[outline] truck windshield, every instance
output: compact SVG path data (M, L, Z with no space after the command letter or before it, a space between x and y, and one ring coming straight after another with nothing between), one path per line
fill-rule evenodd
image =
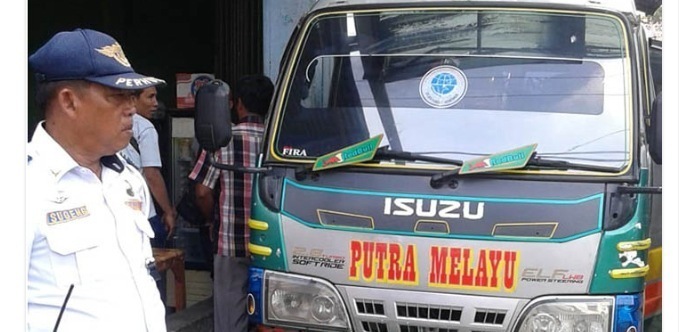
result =
M445 158L463 160L537 142L537 155L579 163L623 169L631 158L631 101L626 33L621 20L611 15L586 12L486 9L475 10L397 10L385 12L346 12L327 14L314 18L304 31L305 38L297 53L274 134L272 156L278 159L298 162L334 151L382 133L384 137L380 145L395 151L405 151ZM400 162L396 167L421 167L425 162Z

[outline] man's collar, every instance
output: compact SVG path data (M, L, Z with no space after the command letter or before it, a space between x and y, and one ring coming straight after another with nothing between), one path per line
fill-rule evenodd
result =
M30 142L30 149L27 151L29 156L28 161L41 156L42 161L57 180L74 168L80 165L68 154L66 150L47 133L44 127L45 121L41 121L37 126ZM124 167L124 163L115 155L110 156L105 156L100 159L102 165L119 173L123 172Z
M240 123L263 123L263 119L260 115L252 113L249 113L240 119Z
M109 156L105 156L100 159L102 165L118 173L120 173L125 169L125 165L124 164L117 156L118 155L111 155Z

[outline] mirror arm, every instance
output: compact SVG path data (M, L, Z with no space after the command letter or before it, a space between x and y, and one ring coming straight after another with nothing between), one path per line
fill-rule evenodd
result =
M646 187L626 186L619 186L616 191L620 194L662 194L662 187Z
M296 179L301 181L306 179L309 174L313 173L313 164L306 164L296 167L295 172L295 177Z
M235 165L225 164L219 163L214 161L211 157L211 153L207 151L206 157L208 162L214 167L222 170L249 173L267 173L273 169L269 167L248 167Z

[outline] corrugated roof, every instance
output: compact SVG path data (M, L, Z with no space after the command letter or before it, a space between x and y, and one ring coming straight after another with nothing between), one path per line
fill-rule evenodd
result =
M525 3L529 4L534 3L562 4L589 7L614 9L623 12L634 13L636 10L636 2L641 2L645 9L649 7L649 3L658 2L661 6L661 0L480 0L476 1L460 0L318 0L312 9L319 9L343 6L353 6L382 4L399 5L403 4L408 5L430 3L459 4L457 3L467 4L472 2L487 3L485 2L498 3Z

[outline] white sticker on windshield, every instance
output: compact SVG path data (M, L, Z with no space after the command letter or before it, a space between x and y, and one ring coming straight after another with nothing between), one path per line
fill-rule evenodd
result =
M464 96L467 90L468 86L467 78L461 70L454 66L444 65L432 69L422 77L420 84L420 96L425 103L435 108L448 108L458 103Z

